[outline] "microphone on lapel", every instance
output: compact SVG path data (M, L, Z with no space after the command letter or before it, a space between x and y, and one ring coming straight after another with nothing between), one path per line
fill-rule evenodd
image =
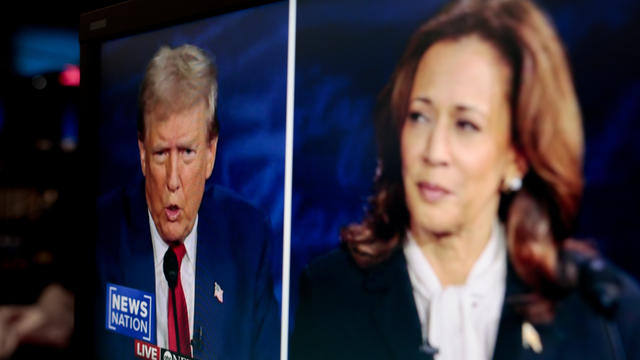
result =
M201 351L202 350L203 340L203 329L201 325L198 329L196 329L195 333L192 339L191 340L191 344L197 351Z
M172 304L173 308L174 321L176 334L176 339L177 349L180 349L178 320L176 306L176 294L175 290L177 283L179 270L177 257L171 247L169 247L166 252L164 256L163 263L163 269L164 275L173 294L172 298L173 298Z

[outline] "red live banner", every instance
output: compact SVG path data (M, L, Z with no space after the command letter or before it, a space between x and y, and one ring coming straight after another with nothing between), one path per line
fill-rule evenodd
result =
M187 356L165 349L161 348L153 344L149 343L136 339L134 341L134 353L137 358L148 360L196 360L192 358Z

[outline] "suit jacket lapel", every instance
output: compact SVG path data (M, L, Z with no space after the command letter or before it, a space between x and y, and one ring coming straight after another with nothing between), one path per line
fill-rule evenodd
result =
M230 305L220 302L214 295L214 283L216 282L224 289L231 280L228 276L229 269L234 268L229 263L229 256L232 252L229 246L231 236L224 212L219 210L216 204L215 187L211 186L205 193L199 213L197 240L194 325L194 332L192 336L194 340L194 358L218 358L224 351L224 344L219 341L219 337L223 334L225 316ZM227 254L224 256L215 256L218 254Z
M365 287L372 295L374 299L373 309L373 316L380 332L393 354L395 359L427 359L432 358L420 350L422 343L421 327L418 319L418 315L406 266L406 262L401 247L394 253L388 261L369 272L365 281Z
M517 312L514 303L515 298L530 293L530 289L518 277L510 261L509 260L508 267L505 296L494 353L493 360L500 360L537 359L560 359L559 355L562 342L566 339L562 317L557 316L551 324L534 326L540 337L542 345L542 352L538 355L531 349L524 348L522 334L522 326L525 320L521 314Z
M365 281L365 288L371 293L374 300L373 309L373 316L379 330L396 359L427 359L432 358L419 350L422 343L421 330L411 285L406 268L406 262L402 250L398 249L387 262L369 272ZM560 348L566 338L565 323L560 313L551 325L535 325L543 346L543 351L537 355L532 349L524 349L522 339L522 326L524 319L516 310L511 300L516 296L526 294L530 291L525 284L520 280L509 261L508 266L505 297L493 359L497 360L538 359L560 359Z
M216 354L216 349L211 348L215 345L208 342L204 342L204 339L210 339L215 332L214 328L217 323L215 319L220 317L218 313L222 310L221 307L214 303L214 285L209 283L216 273L216 261L210 258L211 255L216 253L212 246L215 241L210 224L200 219L198 226L198 246L196 258L195 295L194 322L194 356L198 357L201 353L210 355Z
M510 301L514 296L527 294L527 290L524 285L516 275L515 271L512 267L510 262L508 262L505 296L496 342L493 359L498 360L525 359L524 354L521 354L523 349L521 331L523 320L522 316L516 312Z

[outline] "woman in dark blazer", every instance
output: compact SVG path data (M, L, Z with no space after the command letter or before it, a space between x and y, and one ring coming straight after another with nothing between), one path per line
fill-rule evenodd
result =
M312 263L302 275L300 298L290 355L294 359L640 359L640 290L630 278L597 256L589 246L570 238L582 192L583 139L580 113L565 54L555 31L543 13L528 0L462 0L453 2L415 32L390 81L380 96L376 125L380 164L369 209L362 223L346 227L340 236L344 247Z

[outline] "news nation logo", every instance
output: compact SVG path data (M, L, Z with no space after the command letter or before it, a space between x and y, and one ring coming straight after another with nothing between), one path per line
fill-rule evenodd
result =
M136 339L134 343L135 347L135 356L142 359L149 360L194 360L193 358L185 356L169 350L161 348L155 345L142 341Z
M156 330L154 324L155 314L155 303L153 294L123 286L107 283L106 316L106 328L115 332L138 339L154 343Z

